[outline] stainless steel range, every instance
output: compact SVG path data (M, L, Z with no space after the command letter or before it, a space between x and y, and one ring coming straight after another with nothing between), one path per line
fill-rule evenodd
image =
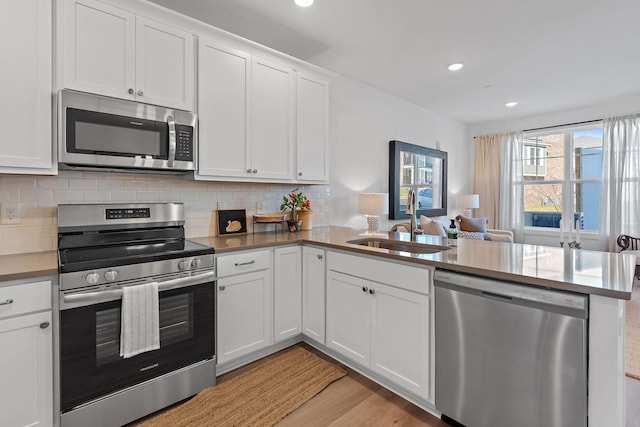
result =
M184 209L181 203L138 204L59 205L58 211L59 283L55 292L58 317L55 328L56 356L56 405L61 426L120 426L188 397L215 383L215 288L214 249L184 239ZM157 312L156 339L159 334L159 348L142 352L136 355L122 354L121 337L125 327L131 329L131 319L122 315L123 293L129 294L151 286L156 292L152 294ZM136 323L139 313L133 312Z

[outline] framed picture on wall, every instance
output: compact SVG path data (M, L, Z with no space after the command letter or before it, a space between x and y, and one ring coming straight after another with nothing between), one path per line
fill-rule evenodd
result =
M247 231L246 213L245 209L235 209L231 210L217 210L218 224L218 234L220 235L235 234L246 233Z

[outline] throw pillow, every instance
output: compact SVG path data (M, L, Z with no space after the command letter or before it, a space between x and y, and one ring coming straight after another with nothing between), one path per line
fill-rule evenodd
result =
M462 231L458 231L458 238L470 239L477 240L486 240L486 234L481 232Z
M443 226L438 221L432 221L426 224L421 224L421 227L424 233L424 234L438 236L443 237L447 237L447 233Z
M487 224L487 218L473 218L460 215L455 218L459 223L459 227L461 231L478 232L485 233L486 235L487 230L486 226Z

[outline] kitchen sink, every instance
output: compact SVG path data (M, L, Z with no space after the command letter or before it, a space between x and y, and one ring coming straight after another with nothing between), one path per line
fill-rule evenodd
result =
M441 252L450 249L449 247L445 246L414 242L392 240L381 238L364 238L347 241L346 243L369 247L420 254L431 254Z

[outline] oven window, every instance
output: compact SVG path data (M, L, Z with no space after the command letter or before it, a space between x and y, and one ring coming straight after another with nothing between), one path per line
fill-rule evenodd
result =
M193 303L193 295L189 293L160 298L159 303L159 316L160 338L161 347L170 345L193 338L194 330L193 319L194 319L192 307ZM121 359L120 352L121 312L120 307L116 307L97 311L95 315L96 336L96 366L101 366Z

